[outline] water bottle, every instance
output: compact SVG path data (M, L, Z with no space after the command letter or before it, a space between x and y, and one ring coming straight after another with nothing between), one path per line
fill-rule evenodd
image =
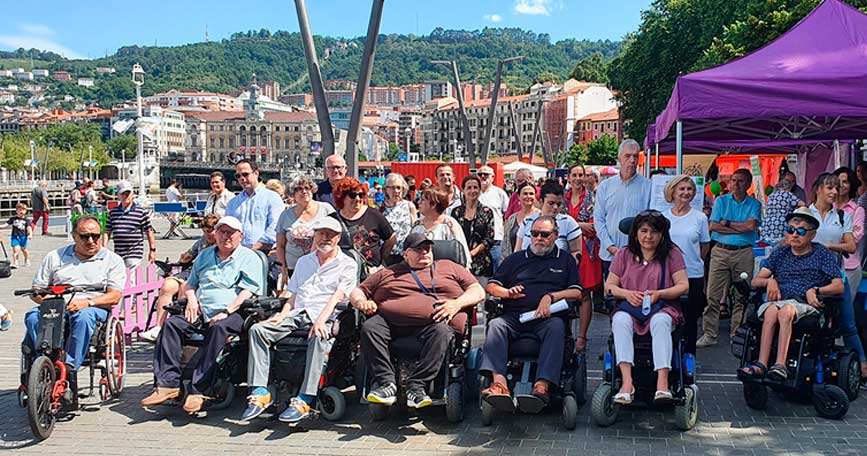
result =
M649 293L649 291L645 291L642 304L642 314L646 316L650 314L651 308L651 297Z

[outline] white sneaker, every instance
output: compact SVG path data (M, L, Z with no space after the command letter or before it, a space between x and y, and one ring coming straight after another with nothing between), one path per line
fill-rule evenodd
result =
M139 334L141 339L147 342L154 343L157 339L160 332L161 328L160 326L155 326L150 329Z
M30 267L31 265L31 263L29 259L25 261L25 265L26 267Z
M707 347L714 346L717 344L717 340L711 338L706 335L703 335L696 343L696 347Z

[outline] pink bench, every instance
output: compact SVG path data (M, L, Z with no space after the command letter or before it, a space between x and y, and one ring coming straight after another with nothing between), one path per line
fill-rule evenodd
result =
M144 331L150 311L156 300L163 281L156 273L157 268L154 264L150 263L145 265L141 265L129 270L127 280L123 292L120 304L112 309L115 317L122 319L127 343L131 343L133 334ZM150 323L155 323L155 317Z

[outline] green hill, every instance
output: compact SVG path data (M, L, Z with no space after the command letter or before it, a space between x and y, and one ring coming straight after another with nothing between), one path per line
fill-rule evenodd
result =
M231 38L216 42L167 47L128 46L120 48L115 55L93 60L66 60L48 53L38 54L40 60L53 60L49 69L70 71L77 76L98 77L95 88L81 88L72 83L53 84L48 93L72 95L106 106L135 96L129 77L132 65L140 62L147 74L143 95L173 89L196 89L229 93L248 83L253 71L261 79L279 80L285 93L308 91L306 67L299 33L260 31L233 34ZM380 35L372 79L372 86L395 85L448 78L447 68L429 64L432 59L458 60L462 81L489 82L493 80L498 59L519 55L527 57L505 72L504 81L514 87L528 87L540 74L566 79L578 61L599 52L607 62L619 54L620 42L566 39L552 44L549 36L513 28L489 28L473 31L437 29L425 36L405 35ZM324 79L357 79L364 37L348 39L325 37L315 37ZM118 73L111 75L96 75L97 66L115 67ZM23 58L30 51L19 50L0 57Z

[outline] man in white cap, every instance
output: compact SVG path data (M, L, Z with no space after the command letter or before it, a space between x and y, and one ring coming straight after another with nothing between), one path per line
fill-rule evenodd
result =
M181 378L181 357L184 346L192 335L198 334L195 323L201 318L206 325L205 338L196 365L186 365L193 368L191 387L183 408L188 413L195 413L202 409L206 391L214 382L217 355L222 351L230 334L241 334L244 320L237 312L245 300L255 295L262 295L265 290L265 279L263 273L263 261L256 252L240 245L243 237L241 221L228 215L220 220L215 227L217 241L216 245L201 251L194 263L184 290L187 301L184 314L172 316L165 322L156 343L153 366L155 381L155 391L141 401L142 406L158 405L178 397Z
M481 192L479 197L479 201L494 212L494 240L491 251L492 255L494 272L496 272L502 257L502 242L504 235L504 214L508 210L509 202L509 197L503 189L493 185L494 177L494 170L488 166L484 166L478 169L477 175L480 179L481 183Z
M341 251L338 246L342 229L340 222L330 217L325 217L314 223L313 251L297 260L294 272L286 287L290 295L280 312L264 322L253 325L249 332L248 384L251 389L248 407L240 419L250 420L258 416L274 402L267 388L270 366L270 348L297 329L309 329L305 374L298 396L291 399L289 406L279 417L280 421L292 423L308 417L314 400L317 396L320 378L326 365L333 341L331 327L337 315L336 306L347 301L349 294L357 285L358 267L356 261Z
M123 259L127 268L133 268L142 262L145 238L147 238L149 247L148 261L153 262L156 258L156 244L148 212L134 201L135 197L132 187L128 181L119 181L117 188L119 202L118 206L111 210L105 228L105 240L104 245L108 247L108 241L114 238L114 252Z

